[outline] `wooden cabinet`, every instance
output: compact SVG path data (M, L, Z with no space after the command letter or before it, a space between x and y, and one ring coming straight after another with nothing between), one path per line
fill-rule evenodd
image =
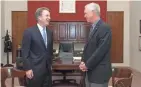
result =
M57 23L53 22L55 23L50 23L49 28L50 29L53 31L53 38L54 42L58 42L58 34Z
M69 23L68 26L67 32L68 36L67 34L68 38L67 39L71 41L76 41L77 39L78 31L77 33L78 25L79 24L73 23Z
M65 23L58 23L58 37L59 41L63 41L67 40L67 24Z
M89 31L88 33L89 29L89 25L84 22L51 22L50 27L53 31L54 37L54 42L66 41L79 42L85 42L87 38Z
M78 41L83 42L85 42L87 40L89 32L90 26L90 25L85 23L81 23L79 24L78 33Z

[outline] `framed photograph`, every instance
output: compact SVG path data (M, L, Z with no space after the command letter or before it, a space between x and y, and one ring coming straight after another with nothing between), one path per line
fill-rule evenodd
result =
M77 1L73 0L59 0L59 13L76 13L76 3L75 2Z
M141 52L141 36L139 36L139 49Z

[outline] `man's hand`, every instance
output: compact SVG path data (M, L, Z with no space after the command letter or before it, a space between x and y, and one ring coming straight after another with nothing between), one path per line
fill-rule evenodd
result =
M79 66L80 70L84 71L83 72L87 71L87 67L86 67L84 62L81 62Z
M26 74L27 78L32 79L33 77L33 71L32 70L28 70L27 72L26 70Z

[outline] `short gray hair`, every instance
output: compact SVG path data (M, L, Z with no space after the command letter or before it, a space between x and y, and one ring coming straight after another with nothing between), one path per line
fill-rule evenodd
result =
M85 4L85 8L87 8L92 11L95 11L98 17L99 15L100 17L100 8L99 4L93 3L94 2L90 3L86 5Z
M46 7L40 7L39 9L38 7L35 13L35 17L37 21L38 19L38 18L42 13L43 10L45 10L49 11L50 10Z

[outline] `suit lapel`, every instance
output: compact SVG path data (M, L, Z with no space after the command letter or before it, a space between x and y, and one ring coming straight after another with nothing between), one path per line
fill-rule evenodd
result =
M89 43L93 36L96 32L102 22L102 20L98 20L100 21L97 23L90 36L88 39L88 40L85 46L84 47L84 51L86 49Z
M48 37L50 37L49 33L50 35L48 28L46 27L47 39L47 49L50 41L50 38Z
M39 29L37 25L36 27L37 35L38 36L43 48L46 50L46 48L43 38Z

